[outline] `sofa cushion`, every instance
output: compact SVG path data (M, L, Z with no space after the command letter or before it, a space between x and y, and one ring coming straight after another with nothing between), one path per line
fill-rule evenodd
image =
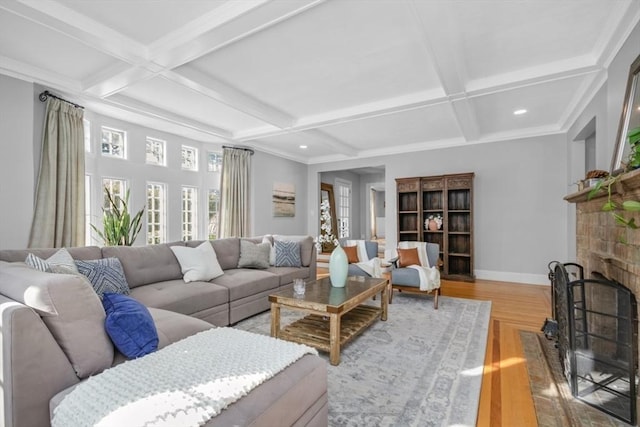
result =
M54 272L59 272L78 273L78 270L73 258L65 248L61 248L55 253L46 259L46 260L32 253L28 254L24 262L30 267L41 271Z
M114 355L114 348L104 328L105 313L99 298L87 280L80 275L56 274L37 271L21 263L7 263L0 260L0 293L1 293L36 310L70 361L78 377L84 378L97 373L111 366Z
M217 260L216 254L212 246L208 242L204 242L195 248L175 246L171 248L181 267L184 282L188 283L194 281L208 281L223 274L224 273Z
M231 269L225 271L224 275L212 280L211 282L229 289L229 300L233 301L256 294L260 292L272 289L276 289L279 285L279 277L265 270L239 269Z
M314 251L316 250L312 237L307 235L303 236L299 236L293 235L289 236L285 235L273 235L272 237L274 241L294 241L300 243L300 250L301 264L306 267L310 265Z
M190 315L217 306L228 303L229 299L229 291L224 287L208 282L195 281L186 285L182 279L153 283L148 285L131 289L131 296L141 302L146 306L173 311L187 315Z
M269 267L269 259L271 244L267 242L263 243L256 243L243 239L240 242L240 256L237 268L248 268L265 269Z
M274 245L275 246L276 258L275 267L301 267L300 252L300 243L293 241L276 241Z
M173 243L152 245L135 247L123 246L111 246L102 248L102 257L115 257L119 259L121 263L130 288L157 282L183 278L180 266L176 258L170 248L172 246L184 246L184 242L175 242Z
M122 294L112 293L104 293L102 303L106 313L105 328L109 336L118 350L129 358L141 357L154 351L158 348L158 334L152 316L144 305L134 299Z
M298 278L302 279L315 280L315 278L310 279L309 274L309 267L303 267L299 268L293 267L271 267L266 270L274 274L279 277L279 282L280 286L286 285L292 283L294 279Z
M93 288L100 298L106 292L116 293L128 295L130 291L122 266L118 258L104 258L95 260L79 260L75 261L79 272L88 278Z

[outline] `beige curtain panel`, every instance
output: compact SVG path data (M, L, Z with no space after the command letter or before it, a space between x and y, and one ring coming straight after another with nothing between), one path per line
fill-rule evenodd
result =
M250 171L250 157L252 153L250 150L229 148L225 147L223 150L223 158L221 175L220 206L220 215L219 238L234 237L244 237L249 235L249 193Z
M49 98L47 102L43 134L40 169L36 192L35 207L30 236L29 247L42 247L53 248L85 245L85 181L83 110L59 99Z

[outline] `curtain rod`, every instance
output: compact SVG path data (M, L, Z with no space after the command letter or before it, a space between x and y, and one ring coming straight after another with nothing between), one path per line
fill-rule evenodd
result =
M45 90L45 91L39 94L39 99L42 103L46 101L48 97L51 97L67 103L72 105L77 108L84 109L84 106L82 106L55 95L51 93L47 90Z
M232 149L242 150L250 152L251 155L255 155L253 154L255 153L253 149L245 147L226 146L223 145L222 148L225 149L225 148Z

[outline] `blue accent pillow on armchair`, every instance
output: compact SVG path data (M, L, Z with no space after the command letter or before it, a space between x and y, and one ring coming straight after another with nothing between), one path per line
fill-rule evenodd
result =
M118 350L130 359L140 357L157 350L159 341L156 327L149 311L144 305L132 298L122 294L114 293L104 293L102 301L106 313L105 328L107 333Z

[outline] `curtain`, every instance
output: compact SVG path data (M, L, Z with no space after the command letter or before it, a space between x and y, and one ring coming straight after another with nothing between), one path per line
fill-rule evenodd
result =
M83 110L68 103L50 97L47 102L43 132L40 168L36 191L35 206L28 247L58 248L56 247L85 246L85 184Z
M249 233L249 192L250 170L250 161L251 151L243 149L227 148L226 146L223 150L223 156L221 176L220 205L220 215L219 238L234 237L246 237Z

